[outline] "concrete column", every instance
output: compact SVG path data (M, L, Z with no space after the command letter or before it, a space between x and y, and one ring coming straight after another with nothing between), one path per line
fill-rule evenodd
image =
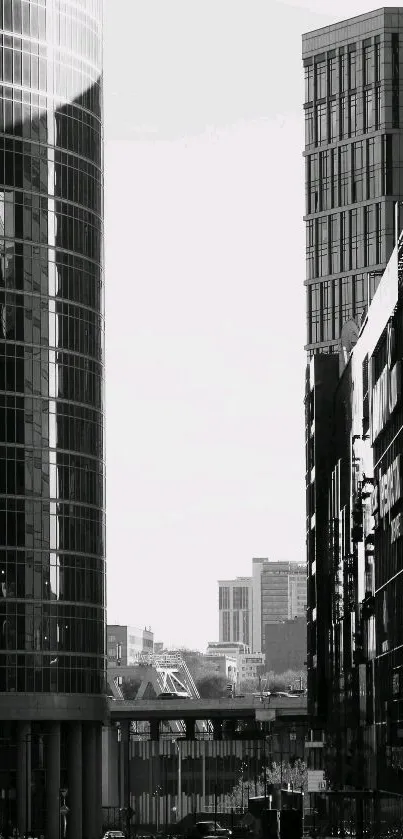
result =
M46 748L46 782L47 804L47 836L58 839L60 826L60 808L61 804L60 795L60 723L51 723L48 728Z
M31 722L21 722L17 724L17 824L20 835L24 835L31 826Z
M102 733L102 725L97 723L95 732L96 744L96 802L95 800L96 814L97 837L101 837L103 834L102 828L103 824L102 799L102 766L103 762Z
M129 807L130 801L130 762L130 723L127 719L121 722L121 739L122 761L123 794L122 796L123 806L125 809ZM127 817L126 815L125 827L126 829L127 821Z
M186 739L193 740L195 739L195 730L196 720L191 718L185 720L186 730Z
M97 833L96 812L96 780L97 776L96 765L96 738L95 725L91 723L83 723L82 738L82 743L83 787L83 839L98 839Z
M205 745L203 742L202 763L202 808L204 812L206 804L205 798L206 800L206 762Z
M152 718L150 721L150 739L153 741L158 741L159 739L159 734L160 720L158 719Z
M82 774L82 727L81 723L70 723L68 733L68 796L66 802L70 809L67 821L68 834L68 839L82 839Z

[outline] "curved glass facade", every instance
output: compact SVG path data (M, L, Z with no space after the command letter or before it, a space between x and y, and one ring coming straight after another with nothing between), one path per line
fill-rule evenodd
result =
M0 633L0 692L50 692L100 694L104 691L105 657L105 581L103 391L104 350L102 221L103 201L102 116L102 0L0 0Z

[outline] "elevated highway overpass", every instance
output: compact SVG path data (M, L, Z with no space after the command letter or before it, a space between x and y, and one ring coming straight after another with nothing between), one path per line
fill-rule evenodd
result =
M228 698L205 699L199 698L195 699L178 697L166 699L164 698L124 700L108 698L108 709L111 722L165 720L245 720L268 721L281 717L301 717L307 714L307 700L305 694L294 697L273 696L263 699L251 696Z

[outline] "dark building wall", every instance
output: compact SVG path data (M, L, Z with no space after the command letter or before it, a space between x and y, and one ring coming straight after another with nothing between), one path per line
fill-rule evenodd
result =
M403 551L402 539L403 531L401 523L393 536L394 523L399 522L403 513L402 482L402 465L398 464L398 475L390 511L387 515L380 515L381 479L403 454L403 405L401 391L395 411L385 424L374 442L375 493L377 498L375 520L375 619L376 649L375 672L375 710L377 738L377 760L378 784L381 788L401 793L401 776L403 765L403 750L401 736L401 727L403 695L403 633L402 629L403 577L402 563ZM400 288L398 307L391 322L394 338L394 348L391 367L395 363L400 364L403 357L403 300ZM382 372L388 364L388 334L386 329L372 358L373 388L377 383Z
M274 672L278 674L282 673L289 669L302 670L305 666L307 646L306 641L306 618L295 618L295 619L273 624L267 624L265 628L265 646L264 650L266 657L266 669Z
M306 413L306 497L307 571L307 645L308 679L308 712L316 721L316 726L327 717L330 663L328 653L331 613L331 605L329 585L328 540L328 494L332 460L332 447L334 396L339 376L339 357L317 354L311 361L307 371L305 408Z

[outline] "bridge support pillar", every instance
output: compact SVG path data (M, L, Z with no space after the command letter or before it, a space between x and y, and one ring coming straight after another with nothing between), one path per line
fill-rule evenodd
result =
M159 739L160 720L158 719L152 718L150 721L150 739L153 741L158 741Z
M216 740L222 740L222 720L218 718L214 718L213 720L212 718L213 730L213 739Z
M130 720L122 720L120 724L121 734L121 750L120 754L121 766L121 781L120 806L127 808L130 802Z
M185 720L186 730L186 739L189 740L194 740L195 738L195 734L196 720L194 719L187 719Z

